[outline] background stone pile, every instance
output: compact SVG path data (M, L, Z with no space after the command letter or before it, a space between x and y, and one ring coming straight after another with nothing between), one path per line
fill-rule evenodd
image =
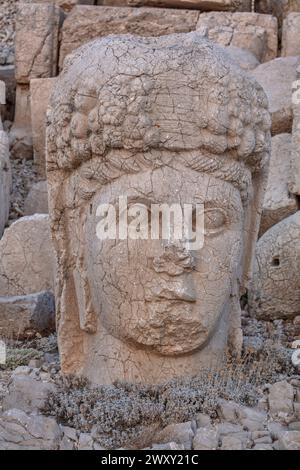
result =
M67 55L81 45L97 37L115 33L130 33L145 36L154 36L195 31L224 47L233 60L260 82L268 95L272 120L272 153L253 278L247 298L243 299L245 349L259 355L265 341L272 338L289 352L294 340L300 340L300 32L300 0L213 0L209 1L159 0L57 0L50 2L43 0L0 0L0 79L6 83L6 104L1 104L0 143L0 336L10 341L18 356L13 365L28 364L30 358L37 362L31 368L19 369L13 374L10 389L26 386L24 397L37 389L49 390L52 380L47 369L58 368L57 351L52 357L27 343L54 331L54 258L51 245L47 204L47 188L45 166L45 122L49 96ZM240 403L220 405L218 417L200 416L188 422L174 425L156 436L154 442L166 448L266 448L300 448L299 380L282 375L279 383L266 387L264 399L255 410L241 408ZM0 420L0 448L20 447L47 448L96 448L101 447L93 433L59 425L53 418L40 415L38 423L32 416L33 410L22 407L20 397L4 405ZM0 385L6 394L11 372L0 371ZM28 429L38 429L41 435L34 440L28 437ZM25 432L16 436L13 430L17 422Z

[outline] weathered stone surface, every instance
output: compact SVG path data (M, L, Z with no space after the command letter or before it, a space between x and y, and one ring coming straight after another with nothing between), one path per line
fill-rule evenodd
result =
M294 391L292 386L286 381L282 381L274 384L270 386L268 399L269 403L269 409L272 416L276 416L279 413L293 414L293 409Z
M46 291L34 294L30 294L26 296L6 297L0 297L0 336L10 338L22 339L40 333L54 332L55 328L55 304L53 294L49 292Z
M47 215L37 214L32 216L22 217L11 225L5 232L0 242L0 296L16 296L25 295L46 290L53 290L53 271L54 257L50 235L49 219Z
M300 151L300 81L296 81L298 82L298 86L294 92L293 99L293 120L292 139L291 162L291 169L292 167L291 175L291 179L289 187L290 192L299 196L300 196L300 157L299 159Z
M126 8L108 7L76 6L67 17L62 27L59 63L62 69L64 57L80 46L100 36L106 36L110 34L120 34L129 33L141 36L158 36L170 34L187 32L195 30L199 15L199 12L193 11L170 9L150 8Z
M264 198L263 211L260 229L260 236L271 227L285 218L294 213L298 210L298 206L296 198L289 190L289 185L292 179L291 157L292 145L292 136L289 134L280 134L272 138L272 147L270 163L266 193Z
M52 418L36 415L28 415L23 411L16 409L12 409L1 414L0 415L0 450L54 450L58 449L61 436L61 431L56 421Z
M218 448L219 442L219 438L217 430L208 428L199 428L196 432L193 442L193 449L196 450L214 450Z
M30 95L29 85L18 84L16 90L16 101L14 123L9 133L10 149L12 158L31 159L33 155L32 130L31 124Z
M278 446L279 450L300 450L300 431L284 431L279 437Z
M249 291L249 307L252 314L258 318L268 320L292 318L299 315L300 305L299 268L300 262L300 213L299 211L270 228L259 240L257 244L256 255L253 277Z
M59 7L65 12L67 13L71 11L74 6L79 5L93 5L95 4L95 0L51 0L53 1L45 0L25 0L27 4L28 3L39 3L43 4L48 3L53 3Z
M299 56L300 54L300 13L290 13L284 21L282 31L282 56Z
M181 8L187 8L198 9L204 11L208 11L212 10L217 11L250 11L251 5L251 0L97 0L97 5L116 5L139 6L145 5L154 6L164 7Z
M2 129L1 117L0 120L0 238L1 238L6 223L8 218L10 205L10 194L12 182L12 178L10 162L9 149L9 143L7 135Z
M241 49L237 47L233 46L227 46L223 49L230 55L231 59L235 61L243 70L253 70L259 66L260 64L257 58L249 50Z
M46 150L46 138L45 134L46 128L46 116L50 94L51 94L56 78L47 78L43 79L32 79L30 82L31 117L32 123L32 133L33 141L34 159L39 175L45 178L46 170L45 156Z
M3 411L7 411L11 409L16 409L21 410L27 413L37 412L45 406L50 392L55 392L56 386L52 383L40 380L32 374L30 375L21 375L23 374L13 375L8 388L8 394L3 398L2 405Z
M48 214L48 198L47 181L41 181L34 184L31 188L25 201L24 206L24 215L44 214Z
M204 13L200 15L197 25L196 30L209 39L223 46L234 46L239 48L248 50L255 55L259 62L267 62L277 57L278 39L277 19L269 15L264 15L252 13L224 13L212 12L210 13Z
M238 438L234 436L225 436L222 438L221 449L222 450L242 450L244 449L243 442Z
M300 63L300 57L286 57L284 58L278 58L266 63L260 65L253 71L251 73L262 86L268 97L269 101L270 110L272 117L272 134L291 133L292 129L292 86L297 77L296 70Z
M160 431L154 436L153 441L159 444L163 444L171 442L175 442L178 444L182 444L186 450L190 450L192 446L192 443L194 435L191 422L185 422L187 423L182 423L169 425Z
M223 358L225 349L240 351L242 340L240 317L240 287L244 285L249 275L253 249L256 243L270 139L270 120L265 93L256 82L231 62L221 48L194 32L155 38L144 38L127 35L98 39L77 50L67 61L65 70L58 78L52 95L47 134L47 171L51 224L59 264L57 273L58 323L59 343L63 372L84 373L94 382L110 383L117 379L153 383L187 375L197 375L201 369ZM144 206L153 200L169 204L201 201L207 206L204 251L197 255L199 248L168 236L164 240L148 237L149 220L146 224L147 237L143 238L112 236L113 240L97 237L98 207L105 202L115 203L121 194Z
M60 9L52 3L42 4L37 3L27 4L20 3L18 6L16 25L15 49L16 79L18 83L29 84L30 79L35 78L48 78L56 75L57 71L58 41L60 18Z
M78 445L78 450L93 450L93 439L90 433L80 433Z

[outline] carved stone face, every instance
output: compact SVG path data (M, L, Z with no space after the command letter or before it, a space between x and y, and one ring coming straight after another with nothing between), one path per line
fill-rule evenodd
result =
M87 273L93 305L100 323L110 335L132 345L146 347L162 355L178 355L190 352L205 346L217 328L220 317L228 305L233 284L236 280L236 268L240 263L242 247L244 213L239 191L229 183L184 167L174 165L134 175L125 175L102 188L93 198L85 227ZM99 220L96 216L98 204L109 203L117 206L119 195L127 197L128 205L142 203L151 209L151 204L188 204L195 203L204 204L205 213L204 220L205 235L203 249L189 252L181 241L169 242L162 240L99 240L96 235L96 226Z

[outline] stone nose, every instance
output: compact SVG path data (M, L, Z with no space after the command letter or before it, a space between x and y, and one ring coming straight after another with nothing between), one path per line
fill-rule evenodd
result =
M163 253L153 259L153 266L156 272L165 272L173 276L182 274L184 272L188 271L192 271L194 267L194 259L192 255L184 246L180 241L175 241L164 246Z

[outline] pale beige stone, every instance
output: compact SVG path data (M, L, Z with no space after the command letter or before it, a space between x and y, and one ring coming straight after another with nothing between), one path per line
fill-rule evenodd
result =
M46 138L45 134L46 128L46 118L49 98L55 83L56 78L47 78L43 79L32 79L30 82L30 96L31 110L32 132L33 143L34 159L39 176L45 177L46 173L46 165L45 160L46 148Z
M293 387L285 380L271 385L269 389L269 395L268 397L270 414L274 417L280 413L285 413L291 415L293 414L294 408L293 410L294 391Z
M293 115L292 141L291 160L291 167L292 169L291 174L292 174L290 183L289 188L290 192L299 196L300 196L300 80L298 80L296 89L294 93Z
M0 450L57 450L58 448L62 433L54 418L47 417L33 414L26 414L24 411L16 409L12 409L0 414Z
M16 79L18 83L29 84L30 79L35 78L47 78L57 75L58 39L61 9L52 3L41 4L37 3L27 4L21 2L18 6L16 25L15 50Z
M48 198L47 181L41 181L34 184L31 188L26 198L24 205L24 215L43 214L48 214Z
M248 50L255 55L259 62L267 62L277 57L278 41L278 34L277 19L269 15L263 15L255 13L225 13L211 12L201 14L197 24L196 30L209 39L223 46L234 46L239 48Z
M296 198L289 190L289 185L292 179L291 157L292 143L292 138L290 134L280 134L272 138L272 147L266 193L264 198L263 211L260 229L260 236L271 227L285 218L294 213L298 210L298 206Z
M260 65L253 71L251 73L254 77L263 87L267 95L269 102L269 107L272 117L272 134L288 133L292 132L292 87L297 78L297 68L300 64L300 57L287 57L283 58L278 58L266 63Z
M70 53L80 46L98 37L106 36L110 34L120 34L129 33L141 36L159 36L174 33L180 33L195 30L199 15L199 11L153 8L106 7L88 6L76 6L67 17L62 27L61 34L61 41L59 63L62 69L64 59Z
M12 184L12 178L10 161L9 150L9 143L7 134L2 130L1 131L2 125L0 118L0 239L9 215L10 203L10 195Z
M260 65L260 63L253 53L252 54L249 50L243 49L233 46L226 46L224 49L230 56L233 61L240 67L244 70L253 70Z
M51 243L50 234L49 219L47 215L38 214L21 218L15 222L5 231L0 243L0 296L16 296L29 294L46 290L53 290L53 283L54 255Z
M182 445L184 449L189 450L191 449L194 436L194 432L193 429L192 424L189 420L189 422L175 424L171 424L167 426L163 429L157 432L152 439L152 443L153 442L160 444L165 444L169 442L175 442Z
M23 2L28 3L39 3L43 4L48 3L53 3L59 7L65 12L67 13L71 11L74 6L82 4L87 5L93 5L95 4L95 0L26 0L22 0Z
M79 49L69 58L52 94L47 133L47 173L49 193L49 211L58 265L56 290L59 343L63 373L82 373L97 383L110 383L117 379L139 382L156 383L179 376L194 375L222 358L226 347L238 353L242 340L239 299L251 270L252 255L256 241L270 146L270 118L265 94L260 86L232 63L221 49L195 32L154 38L140 38L128 35L98 39ZM205 207L205 237L203 250L188 248L182 240L164 239L98 239L96 232L99 220L97 207L104 203L116 204L120 194L137 204L202 202Z
M30 99L30 94L29 85L18 84L16 90L16 102L14 122L9 134L10 148L12 158L31 159L33 155L32 129L31 122Z
M148 5L153 6L164 7L185 8L198 9L204 11L216 10L223 11L250 11L251 7L251 0L97 0L97 5L116 5L139 6Z
M203 427L205 428L199 428L197 431L193 441L193 449L196 450L215 450L218 448L219 442L219 438L218 431L215 429L207 428Z
M256 11L266 14L271 14L277 17L279 22L281 26L283 20L289 13L294 12L300 12L300 0L256 0Z
M260 319L270 320L279 319L292 319L299 314L300 308L300 286L299 277L300 255L300 210L294 214L283 220L269 229L259 240L257 244L256 257L252 282L249 291L249 307L252 315Z
M282 35L282 56L300 56L300 13L290 13L287 17L283 22Z
M285 431L279 436L279 440L278 445L279 450L287 450L291 451L296 450L300 450L300 431Z

